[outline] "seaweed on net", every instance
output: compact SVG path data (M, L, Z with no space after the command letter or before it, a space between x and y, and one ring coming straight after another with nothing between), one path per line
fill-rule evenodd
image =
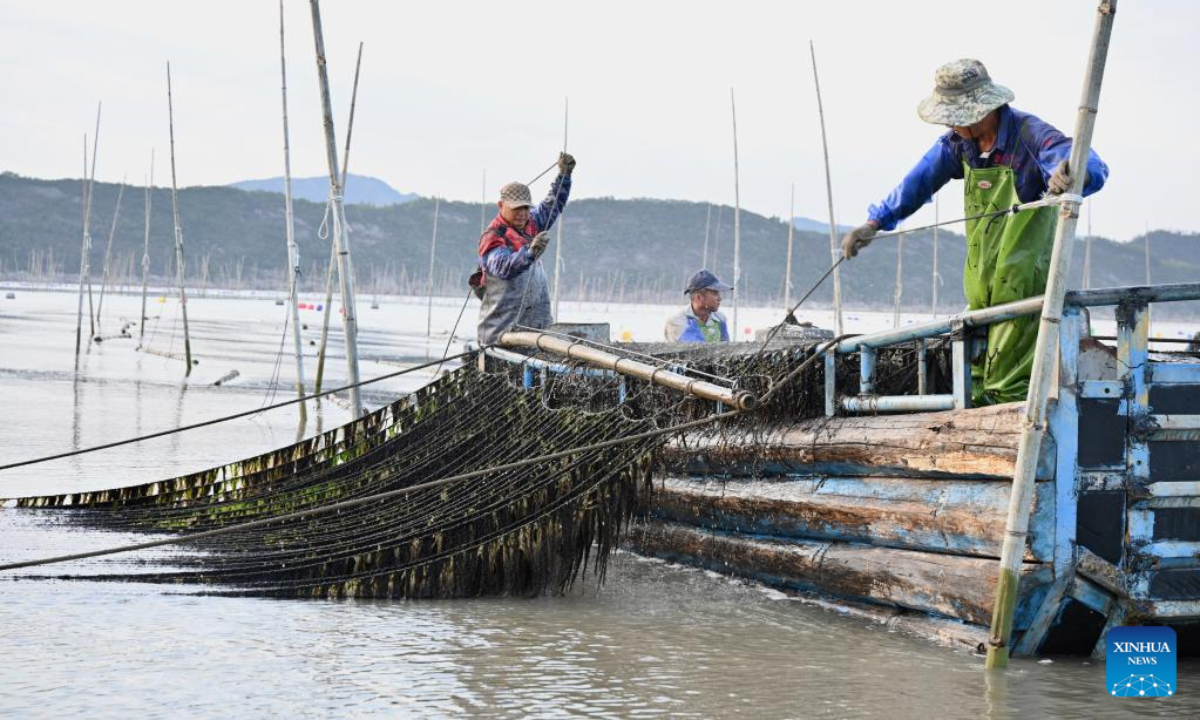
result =
M774 343L759 354L757 346L636 348L688 372L772 397L761 409L692 431L684 438L670 434L642 438L645 431L714 416L724 408L641 380L600 372L554 355L538 358L558 364L557 372L535 372L529 378L521 365L492 362L483 370L470 363L402 399L345 426L264 455L182 477L111 490L20 499L20 507L70 508L70 519L82 525L116 531L183 533L228 528L228 532L189 544L202 553L174 553L147 562L152 568L142 572L74 574L67 577L212 585L212 592L297 597L433 598L564 593L590 569L602 581L607 559L649 491L656 451L669 441L728 445L760 442L791 424L824 415L824 362L815 362L784 387L776 384L814 351L814 343ZM915 345L881 351L877 384L880 393L912 392ZM334 513L304 514L337 502L370 497L485 468L501 468L481 476L360 504ZM857 364L841 357L837 365L839 387L856 387ZM935 393L948 381L946 353L933 353ZM544 456L619 438L629 441L550 458ZM240 523L288 515L265 526L241 529ZM523 467L502 467L530 457L537 461Z

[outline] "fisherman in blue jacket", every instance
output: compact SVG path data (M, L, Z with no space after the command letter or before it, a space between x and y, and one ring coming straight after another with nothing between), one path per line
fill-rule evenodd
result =
M733 287L722 282L712 273L707 270L700 270L690 278L684 292L691 299L687 308L668 319L664 332L667 342L700 343L714 343L730 341L728 320L718 311L721 303L721 293L733 291Z
M851 259L871 242L878 230L890 230L925 204L951 179L964 179L964 212L969 218L1037 200L1048 194L1062 194L1072 187L1068 164L1072 141L1056 128L1032 115L1010 107L1014 92L993 82L982 62L967 58L943 65L935 73L935 91L918 106L918 115L926 122L948 128L900 183L880 204L869 207L867 222L844 236L844 256ZM963 289L971 311L1044 294L1057 218L1055 207L1043 207L1009 215L995 216L966 222L967 254ZM1025 400L1028 390L1039 318L1032 316L989 325L986 354L973 365L972 395L976 405ZM1087 196L1101 189L1109 174L1105 164L1093 150L1087 160L1082 193Z

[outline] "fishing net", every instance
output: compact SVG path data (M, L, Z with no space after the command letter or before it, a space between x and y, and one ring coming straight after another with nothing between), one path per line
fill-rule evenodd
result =
M728 417L728 408L636 379L542 353L469 363L406 397L342 427L268 454L178 478L104 491L19 499L19 507L63 509L69 522L103 530L164 534L212 533L187 542L190 552L174 552L146 561L148 568L140 572L73 573L71 578L213 585L211 592L294 597L434 598L562 593L590 570L602 581L607 558L650 491L649 480L665 444L752 447L791 426L824 415L824 362L813 362L783 386L779 381L815 353L816 343L807 341L719 347L633 346L619 351L680 373L769 396L770 401L753 412ZM877 386L880 393L913 392L916 348L901 346L880 352ZM935 349L929 354L935 392L949 383L948 354ZM856 387L857 364L842 358L837 365L840 387Z

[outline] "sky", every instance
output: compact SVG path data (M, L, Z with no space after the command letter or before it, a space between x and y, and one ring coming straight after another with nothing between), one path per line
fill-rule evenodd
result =
M995 80L1016 92L1015 105L1072 134L1095 16L1095 0L772 2L627 2L382 2L325 0L322 11L339 150L344 140L358 42L365 43L350 162L351 172L379 177L399 190L465 201L494 200L502 183L532 178L553 161L564 140L564 104L569 100L568 148L577 158L574 197L662 198L735 203L731 89L736 93L741 207L764 215L786 217L794 184L796 215L827 220L824 164L808 41L815 43L827 127L836 220L845 225L864 221L868 205L884 197L934 141L941 130L918 120L915 105L931 91L936 67L961 56L982 59ZM283 174L278 4L269 0L123 0L117 4L86 0L0 0L0 170L41 178L80 177L84 134L92 134L97 102L103 101L97 179L143 183L155 150L155 183L169 182L166 61L172 64L178 185L215 185ZM1190 172L1200 158L1189 121L1199 116L1200 4L1191 0L1119 3L1093 144L1112 170L1108 186L1090 202L1094 233L1126 241L1148 228L1200 232L1200 221L1174 191L1191 189ZM327 173L309 1L285 0L292 165L296 177ZM961 185L951 184L939 199L943 220L961 209ZM910 225L932 218L931 206L909 220Z

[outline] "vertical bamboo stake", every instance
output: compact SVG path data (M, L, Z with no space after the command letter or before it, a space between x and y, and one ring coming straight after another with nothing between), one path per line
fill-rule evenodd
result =
M435 197L432 237L431 242L428 288L427 329L427 338L431 337L434 276L439 213L440 203L440 199Z
M730 88L732 119L734 159L735 191L734 240L733 285L735 289L733 293L733 308L732 315L733 337L734 342L740 338L738 320L739 293L738 289L741 285L740 272L740 200L739 165L737 135L736 108L733 87Z
M814 42L810 40L810 50L821 130L827 193L831 258L832 262L836 264L839 260L840 250L836 235L836 227L827 139L815 52ZM835 335L843 335L842 298L842 287L839 267L833 270L834 292Z
M1152 284L1151 273L1151 245L1149 225L1148 220L1145 225L1144 244L1145 274L1145 283L1147 286Z
M151 211L153 186L154 152L152 148L150 171L145 191L144 228L144 248L141 262L142 276L141 309L139 325L139 340L138 349L142 347L144 339L148 282L148 276L150 265L149 247Z
M94 196L96 165L98 153L98 143L100 112L100 103L98 103L97 118L95 133L93 140L92 159L92 166L88 183L87 219L90 226L90 213ZM95 334L95 314L93 301L92 286L90 276L90 251L93 247L89 230L87 237L88 260L85 273L88 299L90 332L89 337L89 346Z
M1060 209L1033 363L1030 388L1022 421L1023 425L1001 553L1000 569L994 603L986 668L993 669L1007 667L1015 608L1018 599L1020 571L1024 554L1039 454L1046 426L1048 397L1054 379L1061 320L1080 202L1065 194ZM1100 0L1086 75L1074 133L1069 163L1073 180L1070 194L1077 196L1082 193L1110 37L1117 0Z
M127 179L123 176L116 203L105 254L102 275L102 285L98 304L96 310L96 329L98 334L101 327L101 316L103 303L110 274L112 246L118 221L120 208Z
M331 244L331 252L327 271L325 300L321 335L319 343L317 370L314 393L321 393L333 294L333 282L338 266L337 262L339 248L336 237ZM341 178L343 193L347 185L348 177L349 153L351 145L352 133L356 103L358 82L361 65L363 43L360 41L354 80Z
M723 205L718 206L718 214L714 228L712 254L710 258L712 267L708 268L715 274L719 276L719 269L720 231L722 227L723 211Z
M938 235L939 209L939 196L935 192L934 201L934 212L935 216L934 221L935 225L933 229L933 258L932 281L932 298L931 309L932 315L936 316L938 311L938 294L940 278L939 273L938 244L939 239Z
M706 210L706 217L702 258L701 269L708 269L708 256L710 229L711 217L711 203L709 203Z
M363 413L358 386L359 376L357 345L357 323L355 307L353 268L349 232L342 236L345 225L344 202L342 195L342 183L338 175L338 163L336 143L319 5L319 0L311 0L311 4L317 66L321 89L327 157L329 169L331 214L334 242L338 250L338 272L340 279L344 331L347 361L348 384L352 385L350 393L353 416L358 419Z
M192 368L192 361L187 310L187 297L184 285L184 244L178 204L173 126L173 103L171 85L170 66L167 62L167 73L170 140L171 174L172 178L172 208L174 227L176 266L177 281L179 290L184 333L185 359L186 364L185 377L189 376Z
M1092 215L1091 210L1092 204L1089 200L1086 204L1087 212L1087 237L1085 243L1085 251L1083 275L1082 283L1083 289L1091 289L1092 247Z
M794 182L791 186L790 202L788 220L788 237L787 256L785 270L784 293L784 301L783 305L785 312L790 312L791 308L790 297L790 292L792 283L794 220Z
M90 235L90 206L91 196L88 177L87 138L85 133L84 140L84 171L82 183L83 231L81 245L77 323L75 359L76 357L76 369L78 369L78 361L82 344L82 318L84 293L89 267L89 253L91 244ZM98 106L97 131L99 124L99 108Z
M901 315L901 302L903 290L902 275L902 271L903 247L905 236L902 235L897 238L897 258L893 300L894 304L894 318L893 327L897 329L900 325Z
M481 193L481 203L480 226L480 236L482 236L487 227L486 220L486 213L488 205L487 198L487 191L486 168L482 170Z
M560 277L562 269L563 225L564 218L561 212L557 221L557 230L555 252L555 270L552 296L553 315L556 320L559 316L559 297ZM569 98L564 98L564 130L563 153L567 151L569 116Z
M301 428L307 419L307 407L303 399L306 393L304 371L300 319L298 309L298 278L300 271L300 257L294 234L294 219L292 189L290 170L290 147L287 96L284 14L283 0L280 0L281 91L282 105L283 146L285 167L285 233L288 261L289 311L291 320L296 368L296 389L298 394Z

